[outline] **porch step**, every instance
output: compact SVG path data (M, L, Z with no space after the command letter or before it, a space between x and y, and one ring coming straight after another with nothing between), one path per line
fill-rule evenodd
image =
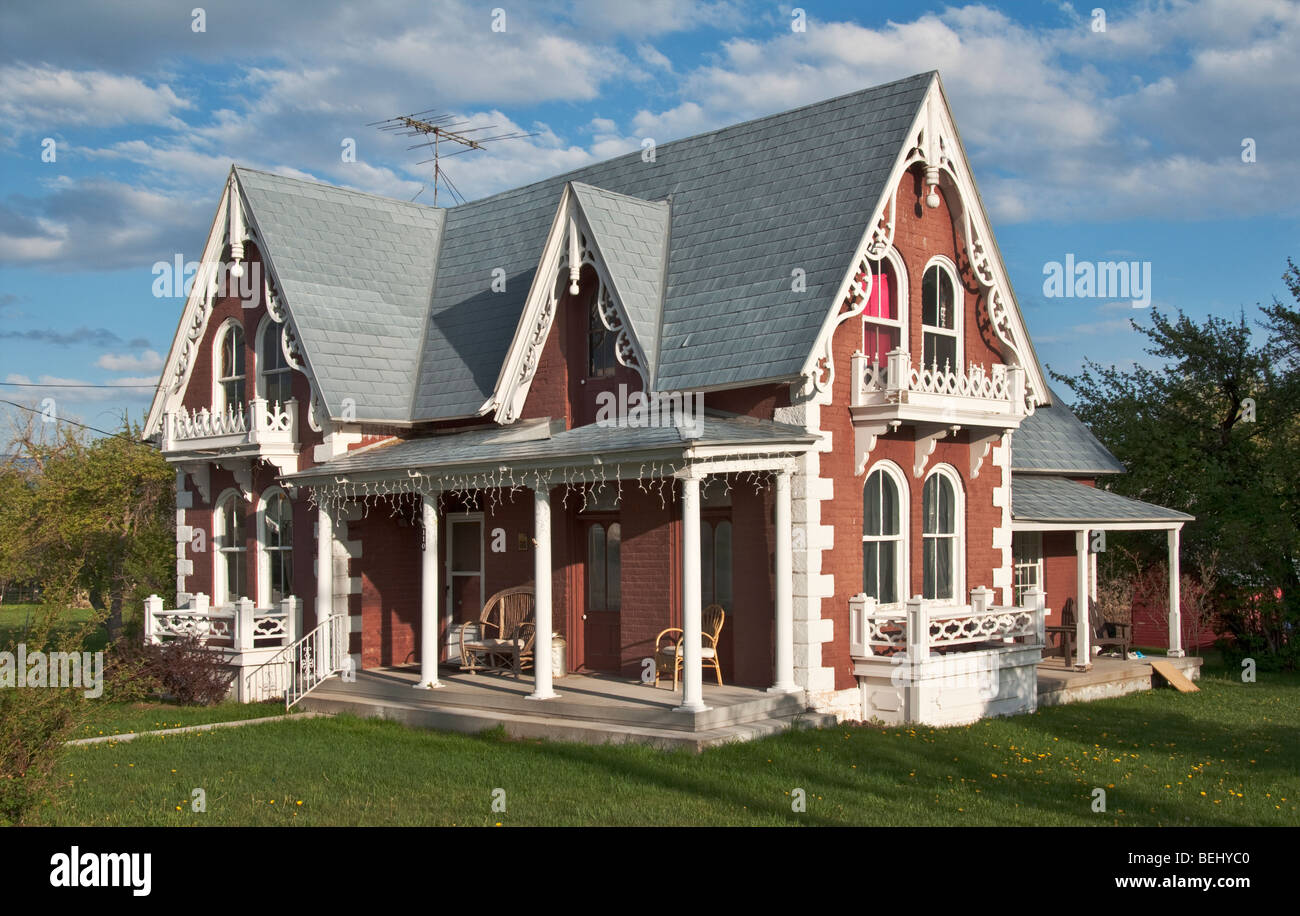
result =
M664 700L636 705L622 703L615 709L597 699L579 677L555 680L556 697L542 703L529 699L520 683L481 675L473 681L449 682L443 689L419 694L420 699L412 701L412 681L376 677L367 672L349 684L335 679L322 684L308 698L319 700L351 700L363 698L377 702L448 708L458 712L494 713L549 720L608 722L612 719L623 726L673 731L701 732L801 714L807 710L801 694L765 694L754 690L740 702L728 698L701 712L679 712L672 708L671 692L664 690ZM481 691L464 689L468 683L492 690L488 701ZM710 702L710 693L706 689L705 702ZM545 715L538 716L543 706Z
M449 704L433 706L425 702L355 695L322 687L305 699L300 706L315 712L392 720L413 727L472 734L501 726L512 739L543 739L594 744L640 743L664 749L683 749L699 753L706 748L734 741L747 741L797 728L827 727L836 724L836 716L801 710L792 713L785 709L775 714L746 716L744 720L700 729L668 728L638 723L601 721L595 719L555 715L539 716L500 710L487 710Z

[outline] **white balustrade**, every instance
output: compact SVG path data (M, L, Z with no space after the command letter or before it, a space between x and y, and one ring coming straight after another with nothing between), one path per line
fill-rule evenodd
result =
M163 426L163 450L168 451L182 448L227 447L271 445L275 446L292 445L297 439L298 412L296 400L292 399L282 403L254 397L247 405L232 405L222 412L206 408L183 410L165 415Z
M898 606L882 607L870 596L859 594L850 599L850 652L853 657L866 658L903 651L914 661L930 657L931 653L959 647L990 645L1017 641L1040 646L1044 644L1044 612L1042 594L1034 590L1027 592L1023 606L995 606L991 604L992 591L981 587L972 590L970 605L947 606L915 597Z
M906 350L896 349L888 352L884 366L860 352L853 355L851 365L853 380L851 406L856 407L908 403L934 406L940 408L978 405L981 410L1002 413L1024 408L1024 371L1022 367L994 364L988 368L973 362L967 363L964 372L949 365L913 366Z

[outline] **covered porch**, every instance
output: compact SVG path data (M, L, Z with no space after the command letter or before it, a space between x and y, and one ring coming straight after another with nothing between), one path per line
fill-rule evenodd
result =
M351 615L352 653L363 661L353 668L418 671L408 686L442 694L449 683L445 662L459 659L448 637L469 618L453 619L449 588L462 589L464 572L452 563L456 543L439 544L439 529L452 542L451 522L462 520L462 509L476 503L481 518L508 502L513 522L500 528L488 519L475 536L501 540L512 566L512 581L477 587L489 596L501 587L527 584L534 592L533 624L539 636L525 695L537 716L566 705L568 686L560 686L542 634L575 636L575 622L588 620L587 557L575 544L573 522L583 510L615 512L631 492L672 510L669 516L639 518L643 549L658 551L658 570L635 581L624 576L623 592L663 602L662 616L642 615L616 659L615 671L653 662L639 645L653 641L640 631L671 618L681 631L681 691L659 693L685 721L711 710L716 684L705 691L703 659L710 648L704 630L702 588L707 582L701 533L709 524L703 493L711 478L740 479L766 491L775 519L768 535L758 513L764 555L772 557L772 572L741 571L764 589L763 658L751 657L770 673L761 690L803 697L794 668L791 482L795 459L817 440L798 428L740 417L707 415L692 427L589 426L568 430L548 420L524 421L511 427L464 431L359 449L310 470L283 478L289 484L310 489L318 516L318 549L317 620L332 614L337 577L328 573L342 524L388 504L407 514L406 531L394 527L380 549L407 557L389 579L409 600L413 618L403 623L413 642L383 659L366 654L367 622ZM361 567L377 577L384 568L362 536ZM617 516L627 529L630 509Z

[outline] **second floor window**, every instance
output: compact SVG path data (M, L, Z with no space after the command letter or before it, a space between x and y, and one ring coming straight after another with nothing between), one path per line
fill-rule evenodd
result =
M874 360L877 365L886 366L888 353L900 345L902 329L902 321L898 310L897 289L892 267L883 261L875 267L876 272L863 314L864 339L863 350L869 361Z
M956 282L950 270L942 263L932 263L924 272L922 286L923 366L960 372L959 359L959 332Z
M589 313L588 344L588 377L595 378L612 376L615 370L617 333L607 330L601 318L598 299L600 295L609 296L603 287L598 285L598 294L591 296L591 305Z
M262 332L261 349L259 361L259 370L261 377L261 396L271 404L283 404L291 398L292 372L284 356L280 341L280 325L268 320Z
M243 329L237 324L231 324L225 328L220 340L218 381L220 399L217 406L220 411L236 409L245 402L245 358Z

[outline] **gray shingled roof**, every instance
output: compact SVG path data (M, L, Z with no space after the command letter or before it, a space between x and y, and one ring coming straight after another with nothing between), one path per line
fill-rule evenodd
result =
M353 398L359 420L407 421L412 388L419 362L419 345L433 287L436 258L446 213L442 210L237 167L234 172L248 204L250 219L265 244L300 336L304 352L331 414L338 416L344 398Z
M646 297L649 269L644 250L654 234L624 224L633 198L646 202L643 215L654 217L671 196L668 260L660 319L647 306L625 303L643 345L657 344L657 389L686 390L796 377L809 354L906 136L935 74L931 72L656 147L653 163L638 152L443 211L240 169L254 218L265 236L314 372L333 411L342 395L356 398L358 418L433 420L473 415L490 399L566 183L589 185L581 202L590 220L605 223L597 243L626 268L635 253L637 280L624 280L629 298ZM432 279L437 261L432 303L420 302L419 291ZM792 292L792 270L803 269L806 291ZM493 271L505 270L506 292L492 291Z
M647 358L649 378L655 380L669 237L670 206L667 201L651 202L610 192L575 181L572 188L580 209L593 231L593 242L609 273L619 301L626 311L634 334Z
M1139 521L1162 522L1191 521L1193 517L1184 513L1147 503L1059 477L1047 476L1018 476L1012 475L1012 519L1024 521L1061 522L1124 522Z
M706 415L701 422L701 436L687 440L675 426L624 428L590 425L553 433L547 424L535 424L530 427L486 427L449 434L421 437L345 454L313 468L284 478L303 481L336 475L381 472L405 473L409 470L500 465L511 462L559 462L572 457L588 462L592 454L601 454L608 461L617 461L617 452L678 452L699 445L717 446L724 445L771 446L774 452L803 451L819 439L798 427L744 417Z
M1074 414L1056 392L1049 390L1053 406L1037 408L1033 414L1025 419L1011 437L1011 461L1013 471L1086 475L1125 473L1126 468L1093 434Z

